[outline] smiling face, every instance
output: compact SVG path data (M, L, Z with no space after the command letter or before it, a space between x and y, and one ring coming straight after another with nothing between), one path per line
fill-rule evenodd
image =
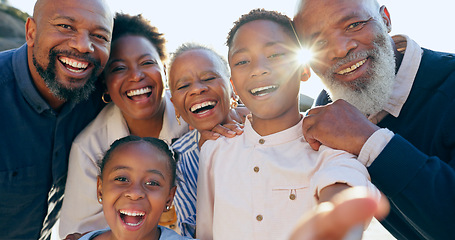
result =
M375 1L371 0L306 0L301 12L295 19L296 29L300 36L303 43L313 50L314 57L310 67L319 75L331 94L332 100L344 99L354 105L365 114L372 114L381 111L391 93L395 75L395 59L390 37L388 33L390 29L390 19L385 9L379 7Z
M102 197L103 210L106 220L114 235L118 239L158 239L159 233L157 227L161 214L166 209L166 205L170 206L175 192L176 187L173 188L171 170L169 164L169 157L155 147L144 141L123 144L115 149L111 154L110 159L104 164L102 177L98 179L98 197Z
M108 64L105 70L105 77L107 88L112 100L121 110L127 122L133 119L148 119L161 114L164 110L164 104L162 100L163 94L165 73L164 68L157 51L153 44L144 37L138 36L127 35L119 38L113 42L111 54Z
M174 61L171 68L169 85L172 93L172 100L177 113L181 115L185 121L193 127L199 130L210 130L218 124L222 123L227 119L230 107L231 90L228 77L226 71L227 71L222 62L216 55L208 50L200 49L196 49L187 51L178 56Z
M238 29L234 36L229 52L229 63L231 70L231 79L235 89L241 100L252 113L254 124L255 118L266 119L280 119L290 116L294 117L298 115L298 97L300 82L300 74L301 69L298 64L296 56L296 50L298 47L289 34L285 32L279 24L269 20L254 20L243 25Z
M112 16L105 4L100 1L87 0L79 1L58 1L42 0L37 3L34 14L34 18L27 21L26 28L30 71L37 87L43 95L49 94L47 88L51 91L54 96L62 100L70 100L79 101L87 98L94 88L94 83L108 60L112 30Z

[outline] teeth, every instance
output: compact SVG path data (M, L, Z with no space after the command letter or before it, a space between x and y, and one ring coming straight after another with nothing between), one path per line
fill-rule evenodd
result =
M129 216L133 216L134 217L139 216L143 216L146 214L143 212L130 211L124 210L120 210L119 212L122 214Z
M276 86L275 85L271 85L269 86L261 87L252 89L250 92L253 94L257 94L255 93L262 91L276 88ZM267 94L267 92L262 94L256 95L258 96L262 96Z
M126 93L128 97L131 97L144 94L151 92L151 88L150 87L146 87L144 88L133 90L127 91L127 93Z
M87 68L88 64L89 63L85 63L73 60L65 57L61 57L60 60L62 62L68 65L69 65L74 68L78 68L82 70L76 70L79 72ZM74 69L73 71L75 71Z
M126 222L125 224L129 226L133 226L134 227L140 225L142 222L142 220L140 221L139 222L134 224L135 223L130 223Z
M197 110L207 106L215 106L216 104L216 102L212 101L207 101L205 102L193 105L190 110L192 112L198 111Z
M363 60L355 64L348 68L342 70L336 73L341 75L352 72L353 71L364 64L366 61L366 59Z

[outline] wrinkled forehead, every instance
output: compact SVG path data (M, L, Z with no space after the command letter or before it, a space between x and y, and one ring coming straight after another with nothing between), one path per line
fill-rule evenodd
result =
M374 0L304 0L300 2L299 8L294 18L294 22L299 36L303 42L313 38L318 35L331 29L342 28L344 23L352 19L375 17L379 16L379 4Z

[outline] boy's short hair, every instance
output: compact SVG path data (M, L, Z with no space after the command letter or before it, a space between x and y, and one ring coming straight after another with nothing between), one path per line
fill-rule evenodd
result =
M274 22L282 26L286 33L298 44L298 40L294 30L292 20L287 16L283 14L276 11L269 11L262 8L252 10L248 13L241 16L238 20L234 22L234 25L229 32L227 38L226 45L231 48L232 41L235 34L240 27L245 24L252 21L259 20L269 20Z
M127 35L140 36L145 38L151 42L156 49L159 55L162 62L165 62L167 59L167 54L165 46L166 41L162 33L160 33L156 27L151 25L149 20L146 19L140 14L133 16L123 13L116 13L114 20L114 26L112 36L112 42L123 36Z

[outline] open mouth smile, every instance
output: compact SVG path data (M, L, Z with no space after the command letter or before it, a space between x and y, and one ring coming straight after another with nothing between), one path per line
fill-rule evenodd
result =
M197 114L201 114L205 113L210 110L214 108L217 104L217 102L215 101L206 101L204 102L195 104L191 106L190 111L193 113Z
M145 212L141 211L125 210L119 210L120 217L125 224L132 227L136 227L142 224L145 217Z
M278 85L268 85L270 86L266 86L252 89L251 91L250 89L250 93L255 96L263 96L275 91L276 90L278 89Z
M65 68L74 73L80 73L84 71L88 68L89 64L88 62L77 61L77 60L66 57L59 57L58 59L65 67Z
M344 69L338 72L337 73L337 74L342 75L348 74L354 71L365 63L367 59L364 59L360 61L350 67Z
M151 95L152 89L151 87L145 87L143 88L130 90L126 91L126 96L132 100L140 100L146 98L147 98Z

